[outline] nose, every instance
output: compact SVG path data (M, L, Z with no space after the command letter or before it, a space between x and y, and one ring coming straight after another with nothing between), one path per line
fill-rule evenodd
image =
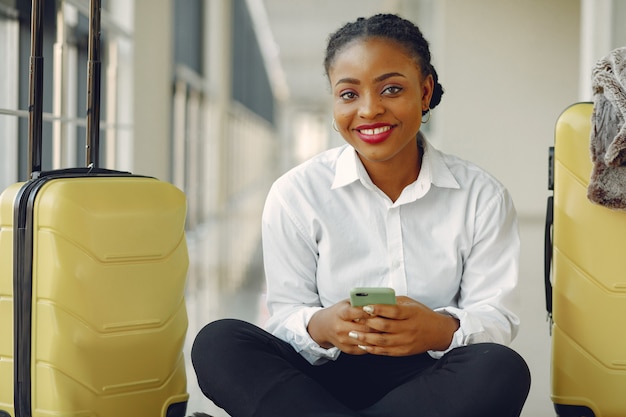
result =
M385 109L382 102L382 98L377 94L364 94L362 97L358 112L360 117L366 119L373 119L377 116L384 113Z

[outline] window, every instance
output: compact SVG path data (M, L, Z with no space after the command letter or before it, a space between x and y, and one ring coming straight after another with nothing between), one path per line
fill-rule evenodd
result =
M18 50L19 28L17 11L0 3L0 49L3 58L0 62L0 191L18 180L17 155L18 125L15 111L18 103Z

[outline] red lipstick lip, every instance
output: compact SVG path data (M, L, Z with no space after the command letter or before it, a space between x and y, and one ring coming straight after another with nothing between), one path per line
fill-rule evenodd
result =
M377 123L373 124L367 124L357 126L355 130L360 139L365 142L369 144L375 144L380 143L386 140L391 134L395 127L396 126L386 123ZM385 128L388 127L389 129L381 131L377 133L364 133L365 130L373 130L378 129Z

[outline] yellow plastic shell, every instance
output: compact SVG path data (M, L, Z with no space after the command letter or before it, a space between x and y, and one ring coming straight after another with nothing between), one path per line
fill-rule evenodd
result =
M586 196L592 165L590 157L589 143L593 105L589 103L578 103L568 108L559 118L556 126L555 145L553 253L553 317L552 374L552 399L555 404L583 406L590 408L597 417L626 417L626 333L623 328L626 315L626 271L624 267L626 240L626 212L616 211L591 203Z
M169 405L187 401L185 366L182 351L187 328L187 318L184 296L188 257L184 228L186 212L185 195L172 185L151 178L129 177L84 177L51 180L40 189L33 207L33 282L31 387L33 417L64 416L80 417L164 416ZM0 361L0 409L13 414L13 297L12 280L13 200L21 185L17 184L5 190L0 199Z

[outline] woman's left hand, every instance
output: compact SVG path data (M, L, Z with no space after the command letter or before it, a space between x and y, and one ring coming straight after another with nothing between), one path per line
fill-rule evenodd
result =
M378 304L364 309L370 314L369 318L360 320L359 324L366 325L373 330L369 332L352 332L351 336L357 339L361 348L371 354L393 356L405 356L423 353L429 350L443 351L449 347L454 333L459 327L459 321L454 317L438 313L424 305L408 297L398 296L396 305L386 305Z

